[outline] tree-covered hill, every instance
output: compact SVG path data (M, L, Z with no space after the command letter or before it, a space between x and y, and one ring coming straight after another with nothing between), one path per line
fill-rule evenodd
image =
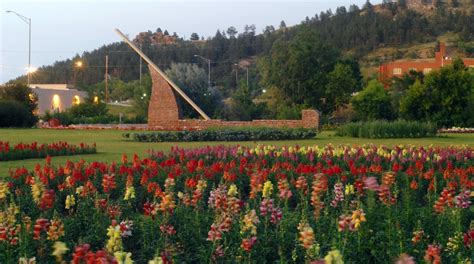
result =
M141 44L144 51L156 64L165 69L174 62L206 64L194 56L196 53L212 60L212 79L215 85L220 86L225 90L236 86L235 77L236 63L257 56L264 56L269 53L275 41L282 38L290 39L303 27L310 27L316 30L325 43L341 50L347 56L358 59L379 48L429 42L448 32L458 33L460 41L469 41L474 39L474 15L465 8L450 8L446 4L428 13L408 8L402 0L397 4L389 2L375 7L368 2L361 9L354 4L348 8L340 7L333 11L329 10L305 19L299 26L287 27L283 21L278 29L271 26L266 27L262 33L256 33L254 25L246 26L242 33L233 27L223 30L218 30L214 36L206 40L199 40L198 34L193 34L191 40L183 40L176 33L172 36L160 29L155 32L148 31L139 34L136 39ZM77 86L94 84L104 79L105 69L105 56L109 55L109 75L128 81L139 79L139 57L122 42L116 42L99 48L67 60L59 61L50 66L40 68L32 80L36 83L72 83L74 75L74 60L80 59L84 61L84 67L77 71ZM251 79L255 80L258 74L253 71ZM255 63L250 63L251 69ZM240 68L239 73L245 72Z

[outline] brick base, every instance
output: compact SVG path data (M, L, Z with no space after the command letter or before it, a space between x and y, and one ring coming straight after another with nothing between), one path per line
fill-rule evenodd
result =
M181 115L181 111L174 91L168 82L158 73L154 69L149 66L149 70L151 75L152 81L152 90L149 104L148 115L148 124L150 127L159 126L165 126L176 121L180 119Z
M148 114L148 130L201 130L212 127L263 127L286 128L313 128L317 129L319 124L319 113L314 110L302 110L302 120L265 120L243 121L202 120L181 120L181 110L177 101L176 94L168 82L159 74L153 68L149 67L153 85L150 100Z

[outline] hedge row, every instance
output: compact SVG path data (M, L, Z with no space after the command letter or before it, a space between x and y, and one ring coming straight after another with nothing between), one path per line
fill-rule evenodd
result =
M411 121L399 120L391 122L380 120L378 121L349 123L339 127L336 131L336 136L345 136L363 138L417 138L433 136L437 134L437 129L436 124Z
M125 133L122 135L126 138L131 138L138 142L181 142L204 141L245 141L268 140L285 140L308 139L314 138L316 135L316 131L312 129L305 129L301 128L295 129L257 128L259 129L246 129L238 130L234 129L216 130L192 131L179 131L165 132L143 133Z

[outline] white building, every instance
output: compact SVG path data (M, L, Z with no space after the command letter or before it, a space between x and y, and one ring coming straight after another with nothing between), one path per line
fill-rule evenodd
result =
M37 95L38 99L38 115L42 115L48 110L51 112L61 112L69 108L74 105L81 104L85 99L88 93L74 89L70 89L68 84L30 84L30 87L35 94Z

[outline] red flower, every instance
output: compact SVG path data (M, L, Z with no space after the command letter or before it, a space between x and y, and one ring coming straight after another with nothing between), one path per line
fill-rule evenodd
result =
M433 245L429 245L426 251L425 252L424 260L428 263L435 264L441 264L441 259L440 254L441 250L439 246Z
M54 190L47 190L43 192L40 203L39 207L44 210L46 209L50 209L53 207L55 199L55 194Z
M241 245L242 249L246 251L246 252L250 252L252 249L257 240L257 238L258 237L254 236L253 237L245 239L243 239Z
M102 182L102 186L105 193L106 191L106 193L116 188L115 175L112 174L112 175L105 174L103 177Z

